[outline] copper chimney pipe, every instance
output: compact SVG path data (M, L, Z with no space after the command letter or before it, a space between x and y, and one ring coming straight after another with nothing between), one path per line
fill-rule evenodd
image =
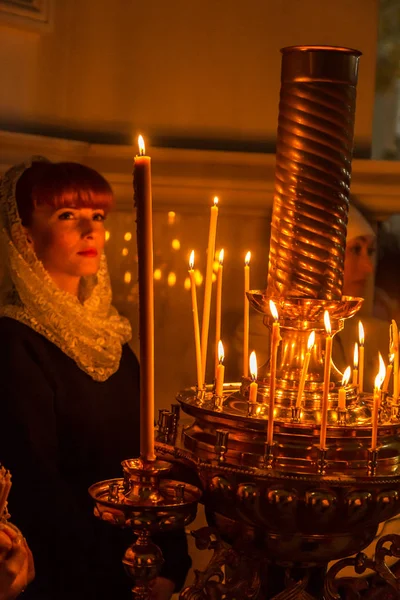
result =
M276 157L275 186L271 231L267 295L273 298L287 297L338 300L342 295L344 259L353 145L357 77L360 52L347 48L324 46L296 46L282 49L282 67Z

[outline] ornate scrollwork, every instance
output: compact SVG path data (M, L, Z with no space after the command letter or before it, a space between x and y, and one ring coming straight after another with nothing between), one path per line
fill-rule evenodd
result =
M363 598L377 598L382 596L376 595L376 584L386 582L384 596L385 600L393 600L400 597L400 575L397 575L386 563L386 558L391 557L400 558L400 535L390 534L379 539L376 545L375 558L368 558L362 551L353 557L343 559L334 564L329 570L325 578L324 591L324 596L325 600L340 600L342 597L350 600L357 600ZM338 578L337 574L347 566L352 566L357 574L361 575L368 570L375 572L376 576L367 578ZM384 546L389 543L389 547ZM393 594L389 589L393 590Z
M194 570L195 580L194 584L184 589L180 595L180 600L218 600L223 598L227 600L251 600L257 598L260 588L259 565L258 561L254 559L254 555L250 557L246 552L241 552L223 542L215 529L208 527L204 527L192 533L195 539L197 548L213 550L213 554L207 567L204 571ZM226 568L225 574L222 567Z

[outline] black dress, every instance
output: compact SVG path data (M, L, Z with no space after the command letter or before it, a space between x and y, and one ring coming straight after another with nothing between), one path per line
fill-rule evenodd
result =
M131 598L129 578L124 573L121 561L124 551L132 540L132 534L96 520L93 515L93 504L87 492L89 485L101 480L121 476L121 460L139 455L139 363L128 345L124 345L119 370L105 382L97 382L84 372L56 346L29 327L13 319L4 317L0 321L0 461L11 471L13 486L8 500L13 522L22 530L32 550L35 562L36 578L24 593L24 600L42 600ZM166 561L162 575L175 581L177 590L183 583L190 564L184 532L177 532L155 540L162 547Z

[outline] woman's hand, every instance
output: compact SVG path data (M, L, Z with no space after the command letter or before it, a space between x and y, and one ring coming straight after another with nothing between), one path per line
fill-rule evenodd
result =
M34 566L32 554L24 538L8 524L0 524L0 600L14 600L26 587L34 577Z
M157 577L151 591L151 600L169 600L173 594L175 585L172 581L163 577Z

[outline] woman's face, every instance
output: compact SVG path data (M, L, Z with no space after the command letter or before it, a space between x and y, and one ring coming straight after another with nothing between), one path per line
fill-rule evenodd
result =
M343 294L348 296L361 297L365 296L368 280L374 269L374 255L376 251L375 238L372 236L361 236L353 239L347 242L345 256Z
M96 274L99 268L101 255L104 247L105 239L105 230L104 226L105 214L103 209L69 207L56 210L48 205L40 205L34 209L31 227L26 228L28 240L33 244L36 255L57 285L61 288L72 293L77 293L80 277Z

